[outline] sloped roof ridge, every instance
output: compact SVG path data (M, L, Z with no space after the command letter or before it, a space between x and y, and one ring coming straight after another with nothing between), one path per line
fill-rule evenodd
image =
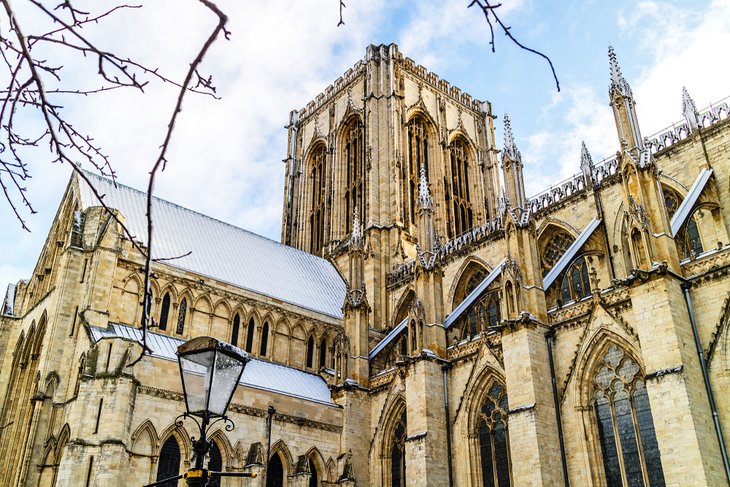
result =
M153 199L160 203L168 205L194 214L215 222L246 233L250 235L269 242L286 248L316 259L327 261L326 259L318 256L287 245L275 240L230 223L173 202L153 195ZM81 170L86 174L95 178L100 179L112 184L123 187L146 197L147 192L119 182L113 179L103 176L82 168Z

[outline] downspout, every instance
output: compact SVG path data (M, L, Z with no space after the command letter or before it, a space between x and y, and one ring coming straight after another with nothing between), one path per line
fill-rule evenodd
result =
M719 445L724 465L726 477L730 483L730 464L726 447L723 437L722 431L711 385L704 353L700 339L692 303L689 291L690 284L685 282L681 286L684 292L685 300L689 315L702 372L707 395Z
M450 363L442 366L443 379L444 395L445 420L446 422L447 459L448 479L448 483L449 487L453 487L452 457L451 430L449 410L448 387L447 376L447 372L451 367Z
M554 365L553 350L553 343L555 332L552 327L545 335L547 345L553 397L558 433L562 468L565 486L569 487L570 483L568 474L563 432L561 414L557 387L557 383Z

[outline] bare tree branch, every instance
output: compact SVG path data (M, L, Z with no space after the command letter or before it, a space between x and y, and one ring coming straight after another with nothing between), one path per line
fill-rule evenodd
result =
M511 28L505 25L495 11L503 5L500 3L492 5L489 0L474 0L468 5L468 9L477 4L483 13L490 30L490 44L492 52L495 52L495 45L494 30L492 22L492 18L495 23L500 26L506 36L515 44L522 49L537 55L545 59L548 63L556 84L557 91L560 92L560 84L553 64L550 58L542 52L535 50L524 45L515 38L510 31Z

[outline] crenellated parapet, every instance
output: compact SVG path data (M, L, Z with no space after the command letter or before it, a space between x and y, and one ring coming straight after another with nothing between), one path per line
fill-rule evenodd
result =
M299 112L299 117L301 121L316 113L339 94L349 87L358 78L365 73L365 62L360 59L353 67L349 69L332 84L327 87L324 92L319 94L303 108Z
M403 61L402 66L405 71L414 76L436 91L471 110L480 113L485 113L485 104L474 98L469 94L461 91L458 87L452 85L447 81L441 78L436 74L428 70L423 65L418 65L411 59L407 57Z

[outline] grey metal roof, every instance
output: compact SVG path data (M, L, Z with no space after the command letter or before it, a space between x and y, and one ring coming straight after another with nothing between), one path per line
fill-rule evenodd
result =
M329 405L335 405L331 398L330 391L323 377L290 367L257 359L252 357L245 368L239 383L245 386ZM147 344L151 351L150 356L173 361L177 361L176 351L178 346L185 340L153 332L147 331ZM92 339L95 343L104 338L122 338L140 342L142 337L141 330L130 326L110 322L107 328L96 327L92 326L88 327Z
M466 311L495 280L500 275L503 264L507 261L504 258L473 291L466 296L464 300L449 314L444 322L444 328L447 329Z
M560 258L543 279L543 289L547 290L571 262L580 249L601 223L602 220L594 218Z
M0 314L8 316L14 316L14 304L16 289L16 285L10 283L7 287L6 293L2 307L0 310Z
M714 171L711 169L703 169L694 182L688 193L673 216L670 222L671 234L676 237L682 227L690 216L693 208Z
M336 318L341 319L346 286L338 271L329 261L158 198L153 198L153 221L154 227L153 258L178 256L191 252L188 256L166 262L165 264L235 285L242 288ZM146 243L146 193L120 184L115 185L111 180L86 172L98 191L104 195L105 204L120 211L125 219L125 224L136 239ZM83 209L100 205L85 182L79 178L80 194Z
M408 321L408 319L406 318L392 330L372 349L368 355L368 359L372 360L390 343L405 329Z

